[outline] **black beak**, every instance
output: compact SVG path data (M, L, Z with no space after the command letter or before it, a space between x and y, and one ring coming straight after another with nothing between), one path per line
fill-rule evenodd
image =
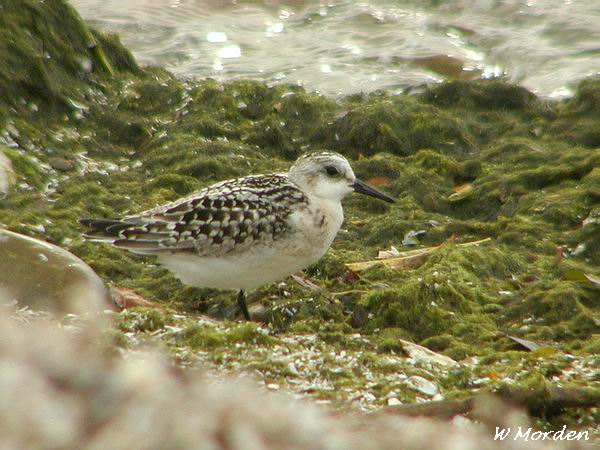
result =
M356 179L353 185L351 185L354 189L355 192L363 194L374 197L380 199L389 203L394 203L395 199L383 193L371 186L367 184L360 180Z

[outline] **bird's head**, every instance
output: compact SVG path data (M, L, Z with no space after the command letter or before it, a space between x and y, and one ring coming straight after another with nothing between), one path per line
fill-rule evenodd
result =
M390 203L394 202L393 198L379 191L373 187L357 179L347 159L339 154L331 152L305 154L300 157L291 168L288 175L291 181L307 192L321 198L340 201L351 192L356 192L375 197Z

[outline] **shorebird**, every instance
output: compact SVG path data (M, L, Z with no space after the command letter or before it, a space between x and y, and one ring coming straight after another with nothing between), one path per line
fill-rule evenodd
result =
M87 219L79 221L92 230L85 237L91 240L109 242L114 246L140 255L154 255L184 283L191 286L238 290L237 301L244 318L251 320L246 303L246 291L282 279L313 264L324 255L332 243L343 222L342 199L351 192L365 194L392 203L395 199L357 179L347 159L338 153L324 152L302 155L286 173L255 175L220 182L179 200L119 220Z

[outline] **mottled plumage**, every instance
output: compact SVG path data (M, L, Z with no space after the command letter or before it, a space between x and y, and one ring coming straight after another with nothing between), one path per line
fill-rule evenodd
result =
M112 242L115 246L141 254L154 254L164 252L191 252L201 256L219 256L242 251L249 246L280 239L290 231L286 218L295 210L307 202L307 197L283 174L270 174L239 178L218 183L177 201L119 220L82 220L83 224L92 228L96 231L85 236L91 239Z
M137 254L154 255L184 283L195 286L246 290L281 279L318 261L329 248L343 221L342 198L353 191L373 196L393 203L392 198L357 180L347 160L337 153L320 153L301 156L286 174L254 175L218 183L177 201L120 220L88 219L80 221L92 230L85 236L89 239L108 242ZM246 318L249 318L242 292L238 300Z

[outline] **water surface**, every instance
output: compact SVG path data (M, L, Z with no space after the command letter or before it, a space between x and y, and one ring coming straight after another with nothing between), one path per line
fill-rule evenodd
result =
M331 95L386 89L400 92L408 88L445 79L466 79L503 76L532 90L542 96L561 97L570 95L574 82L600 71L600 0L481 0L447 1L371 0L367 1L333 0L326 3L309 0L220 1L214 0L71 0L83 16L102 29L119 33L141 63L162 65L180 76L211 77L223 80L242 77L260 79L272 83L300 83L308 89Z

